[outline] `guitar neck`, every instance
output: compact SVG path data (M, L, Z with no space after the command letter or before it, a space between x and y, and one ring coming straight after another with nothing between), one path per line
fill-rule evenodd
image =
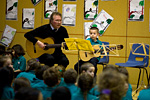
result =
M48 44L47 43L46 48L58 48L62 46L62 44ZM66 43L63 43L64 46L66 46Z

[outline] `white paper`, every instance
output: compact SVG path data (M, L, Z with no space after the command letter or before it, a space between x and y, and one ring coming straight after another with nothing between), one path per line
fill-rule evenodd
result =
M17 20L18 8L18 0L7 0L6 9L6 20Z
M99 31L101 37L105 31L108 27L112 21L113 19L113 17L109 15L106 11L102 10L98 15L91 25L91 27L96 27L100 30Z
M22 28L27 29L34 29L34 23L35 13L35 9L33 8L24 8L23 11L23 15Z
M90 37L89 30L92 23L93 22L85 22L84 25L84 38L86 39Z
M16 32L16 29L13 28L7 25L6 25L5 29L1 38L0 43L8 47L9 47L10 43L11 43Z
M74 4L63 4L63 8L62 21L62 25L73 26L75 26L76 18L76 5Z

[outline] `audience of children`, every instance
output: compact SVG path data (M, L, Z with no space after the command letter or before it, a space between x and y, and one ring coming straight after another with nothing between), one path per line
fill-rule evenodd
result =
M75 85L78 75L76 71L77 70L75 70L71 68L69 69L67 69L64 73L64 82L66 83L65 87L66 87L70 90L71 94L72 95L80 89Z
M50 67L46 65L42 65L38 67L38 69L37 67L35 71L36 79L32 82L31 87L34 88L38 89L38 90L42 91L48 86L44 83L43 79L43 75L44 71L48 69Z
M71 100L71 94L68 88L64 87L65 86L61 86L59 87L58 87L53 91L50 99L46 99L49 100Z
M13 46L12 49L14 52L12 60L14 71L14 72L22 72L26 70L26 58L24 57L25 53L24 49L23 48L20 44L17 44ZM18 74L19 73L17 73L17 74Z
M77 84L80 89L79 91L75 92L72 96L72 100L99 100L99 97L92 95L89 93L90 90L93 86L93 78L90 74L86 73L82 73L82 75L81 73L77 82Z
M16 92L15 97L15 99L13 100L43 100L43 98L42 94L39 90L29 87L24 87L20 89Z
M36 79L35 72L36 68L40 66L40 63L34 58L30 59L27 61L27 67L28 69L24 72L19 73L16 78L23 77L27 78L31 83L32 85L32 82Z
M124 67L118 67L118 71L126 76L125 78L126 84L125 86L126 94L127 95L123 96L122 100L132 100L132 87L130 83L129 82L129 75L127 69Z
M76 99L83 100L99 100L97 99L104 100L133 100L132 97L132 88L131 84L128 83L129 75L127 69L124 67L117 67L113 65L109 65L109 64L105 66L102 73L98 78L99 78L98 83L94 83L93 79L94 79L95 68L93 64L89 62L87 62L81 65L80 72L81 74L77 80L78 75L76 71L73 69L69 69L65 70L63 66L55 66L51 67L44 65L39 65L41 64L37 61L38 60L33 58L28 60L27 63L27 67L26 64L26 59L22 56L25 54L24 50L21 45L18 44L13 46L14 47L8 49L9 53L6 53L7 50L5 51L2 50L2 55L0 55L0 99L4 99L25 100L42 100L42 98L45 100L58 100L63 97L67 99L64 100L78 100ZM148 93L150 90L150 88L148 88L140 91L138 98L138 100L148 100L150 97ZM33 97L30 98L31 93L28 92L37 92L36 96L32 98ZM17 75L16 79L12 82L14 78L14 72L22 72ZM24 91L21 91L22 88L24 88ZM24 96L27 98L22 98Z
M0 56L0 68L3 67L8 66L13 68L12 61L12 59L10 57L5 55L6 56Z
M100 74L99 79L99 83L98 83L100 94L100 100L122 100L122 98L125 94L126 93L125 86L125 80L122 76L124 75L122 74L117 71L110 69L108 69L106 70Z
M13 100L15 95L14 89L11 87L12 82L14 78L14 72L12 68L7 66L5 67L0 68L0 100Z
M27 78L21 77L20 78L16 78L13 83L13 86L15 93L20 89L23 87L30 87L30 82Z
M47 88L45 88L42 92L44 100L45 100L49 97L51 97L51 94L52 92L56 87L59 83L60 82L59 78L58 71L55 67L54 65L53 67L51 67L44 71L43 76L44 82L47 86Z

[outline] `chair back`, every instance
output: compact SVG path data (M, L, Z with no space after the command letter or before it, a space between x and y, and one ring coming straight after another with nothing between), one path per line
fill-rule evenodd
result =
M104 57L100 58L100 62L99 60L98 64L105 64L109 63L109 56L102 56ZM104 45L109 45L109 42L106 42L102 41L102 42ZM109 54L109 52L106 53ZM106 46L108 47L110 46Z
M145 50L147 55L149 55L149 45L147 44L145 44L145 49L144 46L142 44L138 43L132 45L132 49L131 49L129 57L127 62L134 61L136 62L134 63L143 63L145 68L146 67L147 67L149 63L149 56L146 56L144 52L144 48Z

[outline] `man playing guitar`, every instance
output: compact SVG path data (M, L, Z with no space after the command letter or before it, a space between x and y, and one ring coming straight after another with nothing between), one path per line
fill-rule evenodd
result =
M65 27L61 26L62 22L62 15L58 12L53 12L51 15L50 19L49 24L44 25L37 28L29 32L28 32L23 36L28 40L34 44L32 45L38 45L41 49L45 49L46 45L47 44L45 44L41 41L36 38L37 37L44 39L49 37L53 38L54 42L54 44L60 44L65 41L64 38L69 38L68 33ZM38 58L41 64L42 63L43 63L49 66L53 66L55 64L61 65L65 67L66 68L69 63L69 61L65 54L62 53L61 48L62 47L56 47L54 53L52 54L45 53L43 54L39 57ZM35 54L36 52L36 47L35 49Z

